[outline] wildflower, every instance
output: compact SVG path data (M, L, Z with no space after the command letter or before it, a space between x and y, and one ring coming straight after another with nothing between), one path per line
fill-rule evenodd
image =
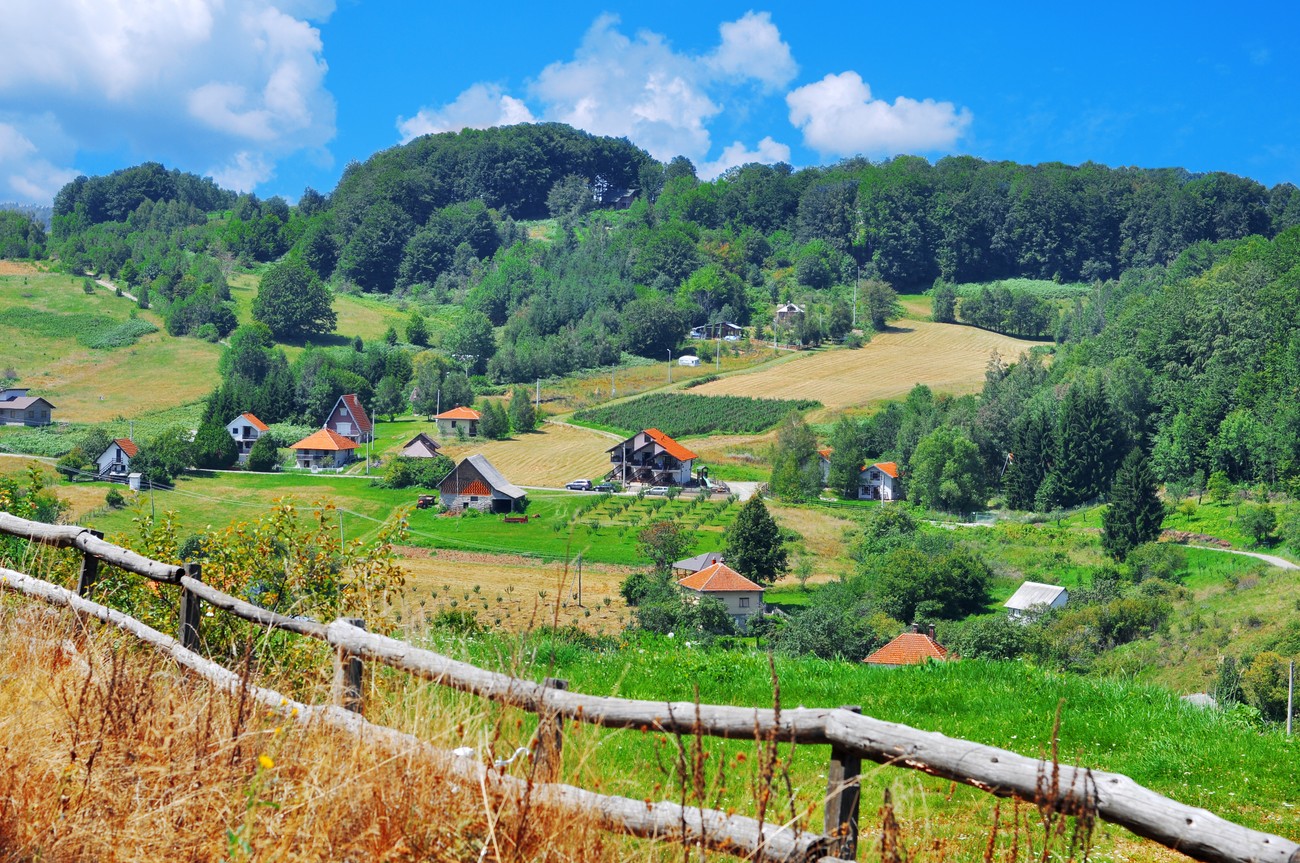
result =
M258 755L258 762L261 767L266 770L271 770L274 766L274 762L272 758L265 754Z

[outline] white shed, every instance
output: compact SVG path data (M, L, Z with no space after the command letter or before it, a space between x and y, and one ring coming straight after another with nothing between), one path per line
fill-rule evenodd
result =
M1047 610L1064 607L1068 600L1068 592L1064 587L1029 581L1025 581L1004 605L1012 619L1027 620L1036 614Z

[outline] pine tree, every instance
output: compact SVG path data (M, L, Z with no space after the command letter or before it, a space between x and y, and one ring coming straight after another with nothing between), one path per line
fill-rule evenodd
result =
M1014 509L1027 510L1035 508L1038 492L1049 472L1053 455L1053 424L1046 406L1039 405L1032 408L1023 415L1017 423L1011 438L1012 449L1003 483L1007 498L1007 505Z
M1106 553L1116 561L1123 561L1136 546L1158 539L1164 515L1164 508L1159 498L1157 483L1146 456L1135 447L1124 460L1113 480L1110 503L1103 513L1102 543Z
M193 456L195 465L200 468L221 470L231 468L238 460L238 448L228 430L222 425L214 421L201 424L196 433L193 444Z
M1116 458L1113 434L1114 422L1100 377L1094 377L1089 380L1075 383L1070 387L1061 403L1055 459L1055 469L1062 506L1073 506L1098 498L1110 483Z
M792 412L783 422L777 433L777 439L773 450L770 486L773 496L781 500L798 501L817 497L822 486L820 465L815 436L801 416Z
M429 346L429 334L425 320L418 309L413 309L409 318L406 329L408 342L413 345L423 347Z
M479 435L491 440L501 440L507 438L510 430L508 417L500 402L496 399L486 400L480 410Z
M866 455L861 425L848 416L842 416L836 423L832 431L830 442L831 450L826 487L848 498L857 498L862 466Z
M516 388L512 393L509 408L511 426L516 434L535 430L537 423L534 405L526 389Z
M748 578L761 584L771 583L788 569L788 554L780 529L759 496L755 495L742 506L733 523L726 531L725 559L728 566Z

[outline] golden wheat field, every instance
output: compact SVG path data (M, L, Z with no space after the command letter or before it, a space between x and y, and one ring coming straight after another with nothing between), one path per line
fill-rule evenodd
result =
M510 439L499 441L483 439L461 442L449 437L439 441L444 445L441 452L456 461L473 454L482 454L516 485L532 487L558 487L575 478L594 478L606 474L610 464L607 450L614 442L599 432L564 424L546 423L538 431L517 435Z
M730 395L790 399L815 399L832 409L864 405L904 396L915 384L924 384L938 391L960 394L976 391L982 385L984 371L994 351L1010 362L1037 343L966 326L909 320L899 327L875 335L870 343L857 350L838 350L815 353L750 374L732 376L697 387L692 392L707 395Z

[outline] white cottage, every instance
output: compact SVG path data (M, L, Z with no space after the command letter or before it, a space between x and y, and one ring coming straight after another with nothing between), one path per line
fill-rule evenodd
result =
M742 629L749 619L763 612L763 587L741 575L720 561L678 581L678 585L690 595L713 597L722 601L736 626Z
M268 426L250 412L244 412L224 426L237 445L239 454L238 459L241 464L245 464L253 446L263 433L268 432Z
M1027 622L1038 614L1048 610L1064 607L1068 601L1068 592L1064 587L1029 581L1025 581L1004 605L1011 619Z
M97 474L99 478L120 481L125 481L130 473L129 467L131 458L138 454L138 447L131 439L115 439L97 460Z

